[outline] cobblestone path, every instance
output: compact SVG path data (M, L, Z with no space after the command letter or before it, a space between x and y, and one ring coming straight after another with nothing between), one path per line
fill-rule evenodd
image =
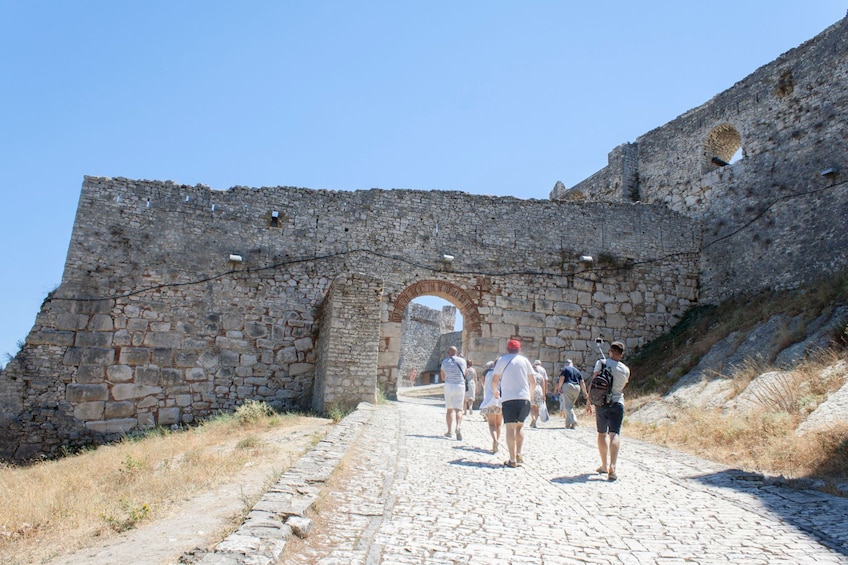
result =
M625 427L616 483L592 471L599 465L594 429L566 430L558 417L536 429L526 429L525 464L517 469L503 467L506 445L493 455L487 427L478 413L464 419L462 441L445 438L444 407L440 400L402 397L401 401L378 406L344 459L337 479L319 506L315 529L305 541L287 549L284 563L301 564L396 563L400 564L483 563L558 564L587 563L639 564L730 563L753 564L848 563L848 499L767 484L751 475L715 463L627 438Z

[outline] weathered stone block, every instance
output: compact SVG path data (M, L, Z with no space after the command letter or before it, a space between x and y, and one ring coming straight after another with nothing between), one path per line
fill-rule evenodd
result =
M162 392L162 389L158 387L139 385L140 384L118 384L112 386L112 395L116 401L117 400L139 399L144 397L158 394Z
M109 390L107 384L69 384L66 388L66 393L65 397L68 402L75 403L88 402L101 400L104 401L109 399Z
M105 375L104 367L100 365L81 365L78 369L76 375L76 382L80 384L95 384L104 382L104 373Z
M203 381L207 380L207 375L205 370L201 368L192 368L185 371L185 380L190 382Z
M153 386L158 386L160 383L161 370L157 367L149 366L151 367L137 367L135 370L135 383L140 385Z
M168 332L148 332L144 340L144 345L148 347L154 347L176 348L180 346L182 336L179 334Z
M120 402L106 402L104 413L106 415L100 418L107 420L129 418L133 416L135 411L135 405L131 402L124 401Z
M107 376L109 381L115 383L130 382L133 377L133 371L131 367L127 365L114 365L107 367Z
M108 348L85 348L82 352L81 364L90 364L111 365L114 361L115 352L114 349Z
M68 347L73 345L75 340L75 333L72 331L57 331L49 329L41 329L30 334L27 338L26 343L33 345L54 345Z
M114 325L112 317L110 314L95 314L92 318L88 326L89 330L96 332L112 332L114 329Z
M120 364L124 365L135 366L149 364L151 357L151 350L147 348L121 348L119 359Z
M134 418L127 418L125 419L108 420L98 421L90 421L85 423L85 427L93 431L104 434L113 434L126 433L136 428L138 421Z
M76 333L75 345L79 347L106 347L112 344L112 334L104 332L97 333L81 332Z
M172 387L184 384L185 382L184 374L182 369L161 369L159 377L159 384L164 387Z
M104 416L104 401L94 401L92 402L83 402L75 406L74 411L74 417L79 420L102 420Z

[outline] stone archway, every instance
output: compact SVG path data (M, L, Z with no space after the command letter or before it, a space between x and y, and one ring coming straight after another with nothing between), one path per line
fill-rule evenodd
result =
M481 332L481 317L475 302L467 292L450 282L438 280L423 280L414 283L403 290L392 303L388 304L388 318L382 325L382 333L379 345L378 384L386 395L395 398L398 386L398 367L402 337L401 332L404 313L410 302L419 296L430 295L445 299L457 307L464 319L463 336L463 344L471 337L478 337Z
M414 298L426 295L433 295L445 299L457 306L464 319L464 329L475 334L479 334L481 324L480 315L473 299L462 289L448 282L439 280L422 280L411 285L401 292L389 308L389 322L401 323L406 307Z

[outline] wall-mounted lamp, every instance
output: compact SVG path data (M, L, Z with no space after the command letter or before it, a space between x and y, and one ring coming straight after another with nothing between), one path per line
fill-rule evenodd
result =
M234 254L230 254L229 256L229 260L230 262L239 263L243 262L243 259L241 255Z
M594 260L592 256L588 255L582 255L578 258L580 262L590 263Z
M840 170L836 167L830 167L821 171L820 174L822 176L832 176L836 175L839 171Z
M441 259L445 262L451 262L454 260L454 256L452 255L446 254L442 254Z

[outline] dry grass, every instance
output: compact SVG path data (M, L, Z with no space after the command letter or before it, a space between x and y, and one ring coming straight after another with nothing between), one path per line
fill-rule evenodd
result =
M140 522L165 515L170 507L200 491L224 481L267 448L259 437L267 430L299 424L302 417L295 415L276 415L260 403L246 405L234 415L216 418L189 430L172 433L160 431L138 440L128 440L77 455L26 467L0 466L0 563L33 562L21 556L40 554L39 547L61 546L65 550L82 547L96 538L102 538L131 528Z
M647 441L690 452L708 459L746 470L791 478L813 478L843 481L848 479L848 423L838 422L830 429L798 435L795 429L832 392L846 383L843 372L825 370L840 361L840 352L835 350L822 350L792 371L775 372L771 379L761 385L755 384L750 393L753 409L724 412L720 409L679 409L669 423L657 425L627 422L627 434ZM760 374L767 372L768 368L756 363L739 367L739 393ZM635 397L630 403L635 408L660 397L655 393ZM730 376L736 383L737 373Z

